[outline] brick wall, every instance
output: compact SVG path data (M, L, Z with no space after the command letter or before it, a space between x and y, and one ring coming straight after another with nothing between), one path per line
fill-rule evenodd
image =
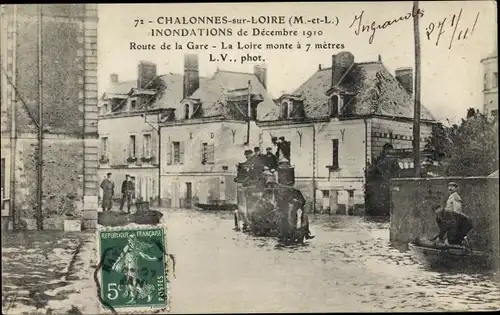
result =
M371 147L372 159L378 157L382 151L384 144L391 143L395 149L406 148L412 148L413 132L413 122L378 118L371 119ZM432 125L428 123L422 123L420 128L421 138L420 143L421 151L425 146L428 137L430 137L432 129Z
M473 220L474 229L469 235L472 247L477 250L492 250L497 256L498 262L499 242L499 223L498 190L499 186L498 179L493 178L476 177L468 178L395 179L391 181L392 188L391 199L393 206L391 215L390 234L391 242L406 244L417 236L424 237L433 237L439 232L435 219L435 213L430 209L435 205L443 205L448 196L447 183L454 180L459 186L459 193L464 203L463 212Z

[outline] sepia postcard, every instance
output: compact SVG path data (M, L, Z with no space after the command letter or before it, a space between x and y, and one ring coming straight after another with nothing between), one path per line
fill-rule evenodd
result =
M352 2L343 2L48 4L1 4L0 11L1 192L2 314L108 314L378 312L435 312L498 311L500 307L500 266L498 108L497 2L491 1L432 1Z

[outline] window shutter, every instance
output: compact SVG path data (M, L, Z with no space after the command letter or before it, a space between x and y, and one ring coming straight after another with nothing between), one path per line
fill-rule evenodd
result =
M184 141L180 141L182 142L179 142L179 156L180 164L184 164Z
M205 159L205 155L204 144L202 141L200 144L200 160L201 164L205 164L206 163Z
M207 156L207 160L209 164L214 164L215 157L214 150L214 145L212 144L210 145L208 145L207 150L208 148Z
M171 165L172 163L172 146L173 146L172 142L168 141L166 147L166 157L167 165Z
M332 150L333 148L332 157L332 165L334 168L338 168L339 166L338 146L339 142L338 139L333 139L332 142Z
M158 139L158 135L156 134L152 134L150 138L150 156L152 157L156 157L156 161L158 161L157 147Z

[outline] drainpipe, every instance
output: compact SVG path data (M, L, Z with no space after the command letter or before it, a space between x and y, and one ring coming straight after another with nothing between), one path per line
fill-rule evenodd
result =
M16 114L16 103L17 95L14 90L14 86L11 95L11 137L10 160L10 191L9 195L10 201L10 211L9 215L12 222L13 229L16 230L18 226L18 222L16 212L16 188L15 190L16 181L15 177L16 169L17 136L16 123L17 119ZM13 51L12 74L12 80L15 85L16 82L16 50L17 42L16 44L17 36L17 5L13 4L13 24L12 43ZM5 28L6 33L8 28Z
M158 136L158 154L157 152L158 158L158 183L157 188L158 186L158 205L160 208L162 204L161 197L161 167L162 163L161 156L161 148L162 150L161 142L162 144L161 137L161 132L160 117L160 113L158 113L157 116Z
M313 135L313 159L312 163L313 167L312 179L313 189L313 213L316 213L316 131L314 122L312 123Z
M364 185L363 190L364 188L365 211L364 211L366 216L367 209L366 208L366 193L367 185L368 165L368 127L366 118L363 118L364 123L365 127L365 160L364 175L364 179L363 183Z
M43 163L43 95L42 56L42 5L39 3L38 10L38 69L38 101L39 119L38 140L39 144L38 159L38 176L37 180L38 184L37 190L38 194L38 204L36 217L38 230L43 230L42 203L42 198L43 194L42 190L43 186L43 169L42 171Z

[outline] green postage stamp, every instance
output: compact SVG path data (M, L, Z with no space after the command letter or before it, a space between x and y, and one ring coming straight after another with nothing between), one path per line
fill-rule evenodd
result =
M115 313L135 313L146 312L150 313L170 310L170 299L169 292L167 242L165 226L136 226L132 227L117 227L97 229L97 244L98 266L96 283L101 307L101 311Z

